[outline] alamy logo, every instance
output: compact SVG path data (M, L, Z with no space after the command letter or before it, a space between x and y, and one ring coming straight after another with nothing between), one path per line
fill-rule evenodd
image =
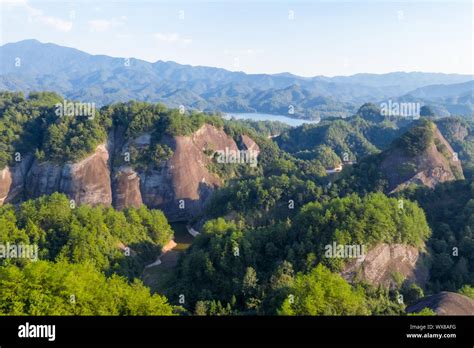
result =
M11 244L7 242L6 244L0 244L0 259L4 258L5 259L10 259L23 258L30 259L33 261L38 261L38 245L34 244L33 245L27 244Z
M324 254L326 258L356 258L362 261L366 260L365 259L366 253L366 249L365 245L360 245L358 244L354 245L350 245L338 244L334 242L325 246L325 254Z
M93 119L95 116L95 109L96 111L95 103L69 102L71 101L64 100L63 103L59 103L55 104L56 109L55 112L58 117L75 117L84 116L90 118L88 119Z
M255 167L257 164L258 151L248 150L233 150L226 147L225 150L216 150L217 156L217 162L220 163L227 163L225 164L231 163L235 164L238 163L242 164L246 163L250 165L251 167Z
M384 102L380 104L381 112L382 116L395 116L412 117L417 120L420 116L420 103L416 102L393 102L392 100L388 100L388 102Z
M41 325L29 324L29 322L25 322L27 324L18 326L18 337L23 338L48 338L48 341L55 341L55 325Z

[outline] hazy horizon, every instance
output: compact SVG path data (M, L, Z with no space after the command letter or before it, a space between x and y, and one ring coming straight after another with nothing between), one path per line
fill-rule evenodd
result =
M105 55L113 57L132 57L150 62L171 61L181 64L222 68L231 71L240 71L250 74L270 74L289 73L303 77L326 76L348 76L360 73L383 74L393 72L428 72L454 74L473 74L472 29L472 3L468 1L445 2L441 1L392 2L388 1L336 2L244 1L245 6L233 1L183 1L176 3L168 1L151 2L142 0L131 3L120 1L76 1L65 4L56 1L26 0L0 0L2 11L2 32L0 44L32 39L78 49L93 55Z
M244 73L248 75L262 75L260 74L274 75L291 74L291 75L303 78L328 77L328 78L337 77L347 77L357 75L379 75L401 73L407 73L405 74L416 73L443 74L450 75L471 75L474 79L474 73L465 73L432 71L390 71L382 73L361 72L357 72L352 74L344 75L340 74L334 75L327 75L319 74L311 76L304 76L295 74L288 71L283 71L274 73L256 72L249 73L241 70L232 70L224 68L214 66L206 65L197 65L182 63L170 60L163 60L159 59L155 61L150 61L145 59L141 59L136 57L112 56L104 54L94 54L77 48L72 46L65 46L52 42L43 42L39 40L34 38L17 41L7 42L0 45L0 47L10 44L15 44L19 43L23 41L30 41L34 40L39 42L42 44L52 44L58 46L72 49L76 49L87 54L94 56L106 56L112 58L122 59L127 58L131 58L136 59L152 64L159 62L173 62L182 65L190 66L195 67L201 67L222 69L233 72L239 72Z

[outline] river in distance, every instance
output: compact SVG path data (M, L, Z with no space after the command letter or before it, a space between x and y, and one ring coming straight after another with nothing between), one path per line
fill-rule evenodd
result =
M297 127L303 124L308 123L319 123L315 120L304 120L300 119L292 118L282 115L277 115L261 113L225 113L223 118L229 119L234 118L239 120L248 119L255 121L279 121L287 124L293 127Z

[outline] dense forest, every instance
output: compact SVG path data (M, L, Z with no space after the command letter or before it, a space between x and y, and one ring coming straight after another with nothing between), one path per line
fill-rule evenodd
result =
M175 312L166 299L158 295L151 295L149 290L137 278L146 264L153 262L163 246L172 236L173 232L162 212L142 207L138 209L130 208L124 211L116 211L112 208L81 206L75 208L63 194L54 194L25 202L18 206L6 205L0 208L0 240L4 243L27 245L38 245L38 260L25 258L1 259L0 273L1 303L1 313L13 315L27 314L56 315L72 314L81 315L105 314L138 315L169 315Z
M407 202L401 212L397 200L378 193L361 198L355 195L307 204L300 208L294 217L256 228L248 226L244 221L228 222L221 218L209 221L204 225L203 234L197 237L185 257L181 259L175 276L170 287L176 287L169 294L184 293L191 303L215 301L231 306L233 310L272 314L276 313L280 310L281 300L290 294L293 282L297 283L304 274L335 272L342 270L344 263L343 259L324 257L324 247L330 243L372 245L379 243L403 243L417 246L421 246L431 233L423 212L415 203ZM334 288L326 291L337 291L337 283L345 284L345 280L334 275ZM357 296L353 299L362 299L359 305L364 306L365 297ZM344 314L346 309L342 309L332 314ZM374 311L365 306L365 312L369 313ZM384 310L391 311L391 305ZM385 296L382 300L390 302ZM324 268L314 269L319 265Z
M175 236L174 229L163 212L143 205L119 210L101 205L78 205L64 194L56 193L0 206L0 243L38 245L38 260L0 258L0 314L145 315L237 315L241 314L306 315L403 315L407 306L426 295L446 291L459 292L474 298L474 186L471 175L474 162L473 122L466 119L427 116L418 121L400 117L385 117L374 104L364 104L354 116L344 119L326 119L320 123L291 128L278 123L225 120L220 115L166 108L160 104L131 101L104 106L96 110L93 117L58 117L55 105L64 101L60 95L47 92L24 94L1 92L0 97L0 169L15 165L18 156L32 155L40 162L64 163L83 159L109 138L112 131L134 139L145 133L150 134L149 146L131 148L134 168L155 169L174 154L163 138L175 136L191 136L205 124L212 125L238 143L244 133L252 138L259 147L258 167L213 164L208 168L223 181L215 190L204 211L186 223L200 231L188 249L180 253L176 265L158 287L151 289L141 281L146 266L153 263ZM358 279L351 281L341 275L351 260L325 256L325 247L334 243L341 245L360 245L370 250L380 244L409 246L428 255L429 280L420 285L394 274L391 287ZM409 157L421 154L433 140L435 124L462 161L464 176L431 188L414 185L395 193L387 192L387 180L379 170L381 161L396 148ZM327 170L344 165L343 172L332 174ZM423 314L435 314L427 309Z

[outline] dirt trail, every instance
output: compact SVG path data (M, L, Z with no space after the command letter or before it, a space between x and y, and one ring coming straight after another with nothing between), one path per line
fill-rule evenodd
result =
M168 254L171 253L173 248L174 248L178 245L177 244L174 240L171 240L163 247L162 252L158 257L156 261L152 263L145 266L145 269L148 268L162 264L162 260L161 259L165 257L167 253Z

